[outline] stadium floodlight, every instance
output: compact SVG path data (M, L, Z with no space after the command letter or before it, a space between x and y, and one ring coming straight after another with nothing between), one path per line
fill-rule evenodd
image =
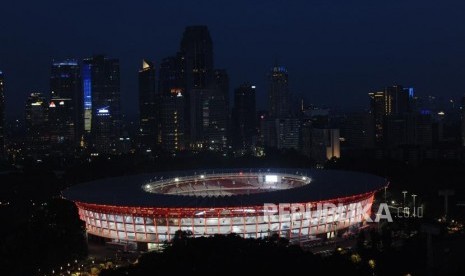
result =
M277 183L278 181L278 176L276 175L265 175L265 182L268 183Z

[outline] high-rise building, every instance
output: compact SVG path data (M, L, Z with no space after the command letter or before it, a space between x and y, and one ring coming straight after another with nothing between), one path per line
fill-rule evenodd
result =
M0 159L3 159L5 156L5 108L4 89L4 78L3 73L4 72L0 71Z
M300 146L300 134L301 126L299 118L291 117L286 118L276 119L277 141L277 148L281 150L284 149L292 149L299 150Z
M234 94L234 107L232 113L232 129L233 145L235 149L244 150L248 149L253 145L253 141L257 134L256 98L255 86L245 83L236 88Z
M42 93L31 93L26 101L25 110L25 122L27 138L26 145L27 143L27 147L26 151L28 155L38 158L49 153L49 144L48 121L48 105L46 100Z
M112 59L100 55L84 59L82 67L82 72L84 108L84 120L85 130L90 132L91 143L90 147L98 152L107 153L116 153L116 140L120 135L122 125L120 95L120 68L118 59Z
M200 130L196 130L201 122L197 122L196 119L191 117L193 113L197 113L193 108L192 104L197 103L206 94L198 95L191 94L208 89L213 89L213 70L214 66L213 59L213 45L208 28L205 26L187 26L182 36L180 51L181 66L183 74L182 82L184 87L185 107L185 137L190 147L194 148L198 148ZM197 132L192 134L192 131Z
M83 128L83 101L81 85L80 68L77 61L73 60L64 60L66 61L53 62L51 67L50 86L51 95L49 121L50 121L51 141L52 148L58 147L57 151L72 151L77 147L81 139Z
M323 163L333 158L340 158L340 139L339 129L319 129L313 128L311 135L311 157L319 163Z
M462 146L464 146L465 148L465 97L462 97L461 100L461 134L461 138Z
M384 93L383 91L380 91L376 92L371 92L369 93L370 101L370 113L372 114L374 122L375 140L377 143L381 143L383 138L383 126L384 116L386 115L385 108L385 100Z
M193 89L191 92L189 106L190 104L190 144L191 148L198 150L207 149L205 150L223 151L227 146L227 127L226 129L227 120L226 120L228 112L225 108L225 102L224 97L218 89L214 88L215 89Z
M291 100L288 81L288 73L285 67L280 66L276 66L272 68L269 77L269 91L268 96L269 114L271 118L285 118L290 116L290 104Z
M215 69L214 72L213 85L215 93L213 99L212 97L209 103L209 107L211 126L211 131L209 135L212 139L209 140L217 140L222 143L217 149L226 149L228 145L228 141L230 126L230 119L229 96L229 77L225 69Z
M415 114L414 118L415 120L415 143L417 146L428 147L432 147L433 143L433 121L431 115L432 114Z
M229 111L229 77L226 70L224 69L215 69L214 72L214 80L213 78L214 87L219 90L220 94L223 95L225 101L226 107Z
M374 137L375 139L374 130L375 125L374 122L374 118L373 114L367 113L353 113L348 115L344 123L343 131L345 140L345 144L347 148L354 149L367 149L374 148Z
M148 149L154 149L157 141L156 100L157 95L156 92L156 70L152 62L143 60L142 67L139 71L139 110L140 114L139 131L139 140L143 148Z
M190 110L186 101L186 93L184 79L184 58L183 53L179 52L176 56L168 57L161 60L159 72L158 91L156 104L157 104L158 129L157 140L158 145L164 150L173 153L182 150L186 148L186 139L185 135L186 129L190 124L185 121L186 115L185 111Z
M183 57L185 86L187 93L190 93L190 90L195 89L203 89L208 88L211 83L214 65L213 60L213 43L207 26L187 26L184 32L181 43L181 52Z
M48 110L48 123L47 125L50 142L51 154L59 156L73 153L76 145L75 142L75 129L73 112L71 112L74 108L72 99L66 98L58 98L52 94L52 98L49 103Z
M376 142L380 145L383 141L385 116L395 115L396 117L403 116L411 112L413 106L412 102L414 94L414 88L404 88L399 85L397 85L386 87L383 91L373 92L369 92L370 102L370 112L373 114L375 127L375 134Z
M184 149L185 144L184 139L184 106L185 104L184 97L180 92L176 95L160 95L159 100L157 101L159 113L159 132L158 141L161 148L168 152L173 153Z
M271 118L266 114L261 114L260 117L259 123L260 123L259 127L260 131L260 140L261 146L266 147L273 148L277 148L278 144L278 136L277 132L276 121L278 119Z
M163 95L175 95L175 96L179 93L184 94L185 89L184 78L183 62L184 58L180 52L176 56L168 57L161 60L159 71L158 90L158 94Z

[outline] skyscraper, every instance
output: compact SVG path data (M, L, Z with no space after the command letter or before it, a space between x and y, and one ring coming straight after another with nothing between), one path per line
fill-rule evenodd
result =
M50 84L51 96L49 115L52 148L59 147L58 151L72 151L79 143L83 129L83 100L81 87L80 68L76 60L66 60L59 62L53 62L51 68Z
M214 75L213 82L214 86L224 98L225 106L226 109L229 110L229 77L227 73L226 69L215 69L214 71Z
M268 96L269 114L271 118L285 118L290 116L290 104L291 100L290 93L288 85L288 73L285 67L280 66L276 66L272 68L269 77L269 91Z
M120 93L120 73L119 60L107 58L102 55L98 55L91 58L84 58L82 76L83 86L84 112L85 130L90 133L92 148L99 152L106 153L115 153L115 143L121 131L122 122L121 119Z
M143 59L142 67L139 71L139 110L140 114L139 135L140 142L143 148L148 149L155 149L157 139L156 104L156 78L155 80L156 70L152 63Z
M185 106L184 97L180 92L176 95L173 94L169 95L160 95L159 100L157 103L159 112L159 123L160 127L159 132L159 144L165 151L173 153L184 149L185 144L184 137L184 104Z
M234 107L232 113L232 126L233 145L235 149L245 150L252 146L254 138L257 134L256 100L255 86L245 83L236 88L234 94Z
M73 113L72 111L74 106L72 100L68 98L58 98L52 94L52 98L49 103L48 108L48 123L47 125L50 143L51 153L58 156L68 154L72 154L77 146L75 134L75 129Z
M464 148L465 146L465 97L462 97L461 100L461 135L461 144Z
M373 121L374 119L373 114L365 113L352 113L347 115L342 131L344 132L345 143L347 148L354 149L368 149L374 147L374 129L375 125Z
M25 120L27 139L27 153L34 158L38 158L49 153L48 113L48 105L42 93L31 93L26 101L25 110Z
M340 158L340 140L339 129L319 129L313 128L311 135L311 156L316 162L321 164L333 158Z
M202 116L192 117L194 113L199 114L191 104L199 103L200 99L205 96L205 89L211 89L213 85L212 81L213 77L213 44L207 26L188 26L185 30L181 41L180 52L181 66L183 74L182 82L184 87L185 106L185 110L184 114L185 118L185 137L191 147L197 148L200 131L198 129L201 122L195 121ZM191 95L194 93L202 93L202 95Z
M374 123L374 130L375 140L377 143L381 143L383 138L383 124L385 114L386 116L385 105L385 94L382 90L377 92L371 92L369 93L370 101L370 113L372 114Z
M299 118L291 117L286 118L276 119L276 124L277 144L277 148L281 150L284 149L293 149L298 150L300 147L300 134L301 126Z
M5 130L5 110L4 89L4 78L3 73L4 72L0 71L0 159L3 159L5 156L5 136L4 138Z
M206 149L209 150L220 151L225 149L227 145L226 117L228 112L225 108L225 104L224 97L218 89L214 88L215 89L193 89L190 98L190 128L190 138L191 148L198 150Z
M207 88L211 83L213 75L213 43L207 26L187 26L184 32L181 43L181 52L183 56L185 87L188 94L192 89L202 89Z
M412 112L412 101L414 94L413 88L404 88L398 85L386 87L383 91L373 92L369 92L370 102L370 112L373 114L375 126L375 133L376 141L379 145L383 140L385 127L384 127L386 116L397 116L395 117L403 116L411 112Z
M184 77L183 62L184 58L180 52L176 56L168 57L161 60L159 71L158 90L158 94L163 95L168 95L172 94L176 95L180 93L184 95L185 88L184 81Z
M210 99L209 104L210 126L208 136L208 141L216 141L216 150L222 150L227 148L228 144L228 133L230 120L229 97L229 77L225 69L214 69L213 86L214 95Z

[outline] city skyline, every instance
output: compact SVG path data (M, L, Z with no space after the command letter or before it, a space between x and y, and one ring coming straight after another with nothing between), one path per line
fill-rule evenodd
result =
M461 96L465 72L463 48L465 42L460 36L465 30L460 21L460 12L463 3L455 2L445 7L429 1L406 3L368 3L362 7L338 1L331 3L292 3L278 6L279 0L266 3L249 3L244 11L238 12L238 6L233 6L227 13L220 4L201 2L198 6L188 3L170 3L156 9L148 3L126 7L117 1L110 9L102 3L96 4L88 14L89 19L79 25L75 24L79 14L86 10L86 3L70 3L66 13L46 13L40 5L32 2L26 10L9 3L5 6L5 16L0 21L7 26L4 34L10 38L3 45L0 55L0 68L5 74L5 91L7 118L22 117L24 102L31 92L41 92L48 96L49 69L51 61L69 58L80 59L100 53L121 60L121 92L124 105L122 110L131 118L135 118L137 113L137 74L142 58L154 60L157 69L162 59L173 54L179 45L184 26L204 24L209 27L214 45L216 67L228 69L232 91L245 81L256 85L259 109L266 108L267 74L276 59L289 70L290 90L295 95L305 95L309 102L323 105L357 107L368 107L367 93L395 84L400 84L415 88L418 95L432 95L457 98ZM122 22L104 23L98 13L107 7L110 20L125 9L128 18ZM168 25L160 23L169 13L179 10L179 15L190 14L177 22ZM16 24L5 24L20 15L28 20ZM56 31L48 31L46 27L58 20ZM291 16L277 17L281 9ZM243 15L241 21L234 21L237 15ZM381 20L389 14L392 20ZM73 27L70 33L65 32L69 26ZM63 7L57 2L58 10Z

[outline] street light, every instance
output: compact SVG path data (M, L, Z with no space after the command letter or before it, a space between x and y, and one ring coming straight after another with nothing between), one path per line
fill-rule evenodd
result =
M407 195L408 191L402 191L403 195L403 207L405 207L406 199L406 193Z
M416 209L415 204L415 199L417 195L415 194L410 195L413 197L413 217L416 217L416 212L415 207Z
M386 196L387 198L386 194L387 186L385 186L384 189L384 197L385 203L387 203Z

